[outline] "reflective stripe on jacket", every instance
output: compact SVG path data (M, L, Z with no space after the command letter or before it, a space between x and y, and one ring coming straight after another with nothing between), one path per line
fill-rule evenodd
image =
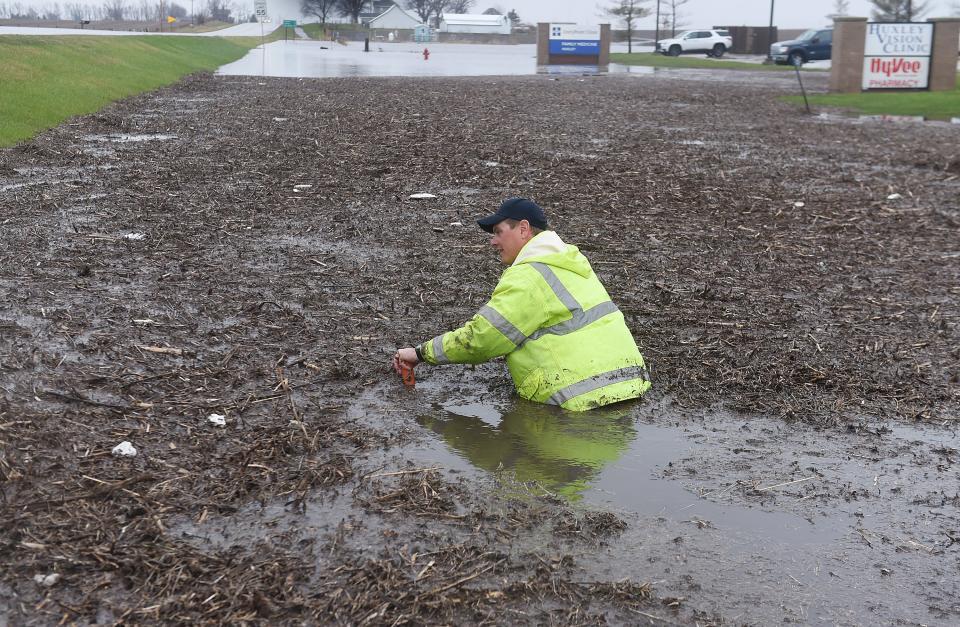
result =
M581 411L642 395L651 386L644 361L619 309L613 303L586 259L575 246L563 244L554 232L548 231L539 234L526 244L514 264L504 272L488 303L462 327L434 338L419 347L426 362L433 364L460 363L480 363L504 355L519 396L533 401L561 406L566 409Z

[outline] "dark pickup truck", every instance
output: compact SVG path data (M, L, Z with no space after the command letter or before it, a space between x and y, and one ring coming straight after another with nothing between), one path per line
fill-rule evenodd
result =
M810 61L831 59L833 28L808 30L796 39L772 44L770 52L772 60L779 64L786 64L801 65Z

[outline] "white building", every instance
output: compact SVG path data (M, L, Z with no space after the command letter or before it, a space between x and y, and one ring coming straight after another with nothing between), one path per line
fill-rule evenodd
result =
M369 29L414 29L421 24L421 20L416 16L393 4L390 8L368 22Z
M441 14L439 32L462 33L498 34L511 35L511 23L509 18L504 15L468 14L445 14Z

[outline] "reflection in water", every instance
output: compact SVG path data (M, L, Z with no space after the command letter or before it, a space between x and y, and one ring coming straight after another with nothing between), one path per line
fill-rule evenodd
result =
M584 413L569 413L554 407L522 401L496 421L497 414L491 408L477 405L447 408L441 417L421 416L417 422L442 436L448 445L476 466L491 472L501 468L513 472L518 481L539 483L548 490L572 501L577 500L604 466L620 457L636 436L629 404L623 408L599 409Z
M723 530L732 550L754 551L758 543L771 542L797 546L821 545L837 535L837 520L819 520L817 525L792 513L764 511L746 506L713 501L696 495L680 482L663 478L662 471L674 462L700 455L711 445L709 437L693 443L678 429L635 422L641 404L636 402L574 414L549 406L520 401L503 414L488 404L446 405L432 416L420 416L417 422L440 435L455 455L484 470L494 472L501 468L513 473L519 481L534 482L572 502L634 513L679 525L697 519Z

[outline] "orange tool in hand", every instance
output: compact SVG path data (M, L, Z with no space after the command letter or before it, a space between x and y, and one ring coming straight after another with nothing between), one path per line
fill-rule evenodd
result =
M396 356L393 357L393 365L394 369L401 378L404 384L409 387L414 387L415 385L414 364L400 359Z

